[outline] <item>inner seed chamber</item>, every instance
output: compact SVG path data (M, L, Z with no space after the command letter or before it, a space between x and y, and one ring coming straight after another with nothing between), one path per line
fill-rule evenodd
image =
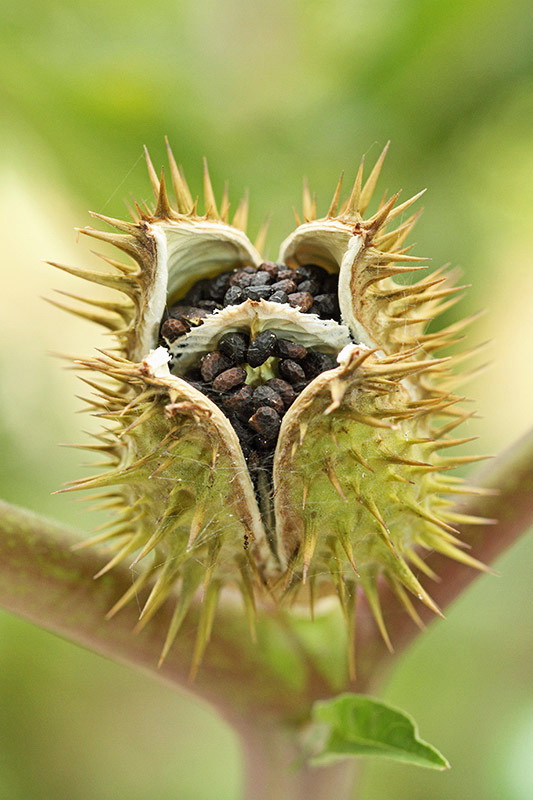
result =
M154 210L138 207L132 223L100 217L121 231L117 234L86 228L82 233L114 244L131 258L131 265L103 256L114 272L85 272L61 265L55 266L123 293L125 302L86 300L92 310L67 309L107 326L117 339L118 349L78 363L105 378L89 382L99 396L89 404L109 425L95 440L112 465L106 473L73 482L69 489L101 489L102 504L118 511L108 529L90 541L104 543L112 554L102 573L124 561L134 568L135 581L110 614L146 591L140 625L145 624L167 598L174 597L175 611L161 657L166 656L192 603L201 603L200 623L191 665L194 673L206 647L221 591L238 590L252 631L256 614L337 594L352 635L357 595L364 591L386 645L391 643L379 608L379 578L387 580L409 614L419 620L411 595L439 613L419 578L435 577L425 565L424 554L433 549L479 569L483 567L463 550L455 524L478 521L452 512L448 494L476 491L448 472L474 457L450 456L448 448L465 441L448 435L470 415L459 407L453 359L436 358L437 350L453 345L469 320L427 334L427 324L455 301L455 275L442 269L408 284L397 284L396 276L425 269L403 244L418 216L405 213L416 197L399 205L397 196L382 201L371 216L366 216L385 153L363 183L362 165L347 198L342 203L340 182L324 218L317 218L316 202L304 191L304 220L282 244L277 262L265 261L245 235L247 205L241 204L229 225L227 195L218 208L207 170L204 175L205 212L201 214L169 149L175 205L148 160L156 201Z
M169 307L161 324L159 344L171 352L171 372L185 379L205 394L222 409L236 431L249 467L253 471L261 467L263 462L270 462L278 437L282 417L305 386L320 373L338 366L336 359L337 352L329 353L297 343L298 333L276 329L276 317L262 301L288 305L303 313L313 313L321 318L341 323L337 292L338 277L313 264L293 269L269 261L256 266L224 272L209 280L201 280L190 289L183 299ZM187 353L189 332L214 315L215 320L220 317L220 337L206 353L197 352L196 364L189 357L183 366L180 353ZM253 304L254 315L246 314L240 320L237 305ZM254 323L258 318L272 326L258 330ZM230 309L229 315L220 314L225 307ZM229 328L224 317L229 317Z

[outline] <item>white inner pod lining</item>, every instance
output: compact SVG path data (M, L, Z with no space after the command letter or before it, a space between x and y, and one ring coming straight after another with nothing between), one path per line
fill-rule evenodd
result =
M144 311L138 351L143 355L156 346L159 336L159 329L166 305L172 303L177 295L184 295L192 285L203 278L210 277L246 265L258 266L263 259L243 232L224 223L206 220L185 220L177 222L168 221L150 224L149 231L155 240L156 258L154 281Z
M307 348L311 348L337 355L339 351L348 344L353 343L348 327L331 320L322 320L316 314L303 313L288 305L263 300L257 301L248 300L241 304L229 306L208 316L203 323L175 341L169 348L174 358L173 371L182 375L190 368L197 365L200 356L215 349L221 336L229 332L237 331L249 334L253 338L262 331L271 330L281 338L288 338Z

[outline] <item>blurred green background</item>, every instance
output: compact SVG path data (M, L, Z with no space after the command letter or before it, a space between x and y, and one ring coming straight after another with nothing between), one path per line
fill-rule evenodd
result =
M194 188L201 186L201 155L207 155L217 188L229 176L234 202L248 186L252 197L251 234L270 210L273 215L267 255L276 257L279 240L293 229L292 206L299 205L302 175L307 175L325 210L341 169L352 177L363 152L371 164L389 137L393 142L380 189L404 188L404 197L427 185L426 211L416 231L417 253L432 256L433 264L458 263L473 286L456 314L488 308L470 340L492 339L490 370L468 387L482 417L467 424L464 435L480 434L482 451L498 451L531 425L533 313L532 232L530 213L533 197L531 4L506 0L384 0L175 2L32 0L4 9L1 42L0 219L2 248L0 426L2 497L86 529L92 526L79 502L49 494L66 480L83 475L79 453L57 448L57 442L80 441L91 422L78 412L81 384L49 352L88 353L107 342L92 326L61 314L40 300L56 288L80 292L76 281L41 264L43 257L93 267L87 243L78 244L72 227L90 222L86 209L124 217L126 201L151 196L140 150L146 143L158 168L163 161L166 133ZM0 619L0 797L10 800L116 800L238 800L240 789L240 754L232 733L206 707L4 614ZM415 715L423 736L444 751L454 769L443 775L392 764L368 762L363 775L362 800L530 800L533 795L533 642L531 570L533 543L527 537L497 564L501 577L482 577L400 662L385 690L386 699Z

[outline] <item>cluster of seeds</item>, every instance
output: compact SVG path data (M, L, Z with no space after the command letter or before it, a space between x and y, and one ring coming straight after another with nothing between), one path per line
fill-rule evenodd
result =
M289 305L305 313L317 314L320 318L341 321L337 293L339 277L316 265L305 265L292 269L285 265L272 262L264 262L257 267L248 266L219 274L213 278L198 281L178 304L169 309L161 331L162 338L171 343L189 330L191 326L197 325L210 314L227 306L240 304L248 300L265 300Z
M217 349L203 355L198 364L182 377L206 395L222 409L233 425L252 473L269 463L274 450L284 414L304 387L320 373L338 366L335 357L303 346L288 339L278 337L273 330L265 330L252 339L244 330L225 333L218 342ZM209 317L214 311L250 300L264 300L288 304L304 313L313 313L324 319L341 320L337 294L338 278L317 265L306 265L291 269L281 263L265 262L257 267L244 267L220 274L213 278L198 281L177 304L168 309L160 330L160 343L168 346Z
M228 332L220 338L217 349L204 355L196 368L188 371L183 377L218 404L230 420L239 437L244 453L247 458L256 450L265 451L274 450L282 418L296 397L311 380L325 370L338 366L334 356L318 352L286 339L280 338L271 330L265 330L251 340L245 332ZM261 372L255 370L268 363L267 374L279 375L262 380Z

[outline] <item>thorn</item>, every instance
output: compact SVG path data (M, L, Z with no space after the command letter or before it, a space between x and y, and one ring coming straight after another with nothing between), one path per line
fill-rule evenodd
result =
M79 233L108 243L116 247L129 255L136 260L139 256L139 245L135 237L125 234L118 234L111 232L100 231L89 226L82 228L75 228Z
M232 225L246 233L246 227L247 227L249 204L249 194L247 190L244 196L240 202L233 218Z
M364 591L380 633L387 648L391 654L394 650L384 621L376 584L374 577L366 577L360 581Z
M191 604L192 599L201 582L201 572L192 567L185 570L179 595L169 627L158 664L158 669L162 666L179 631Z
M304 178L303 185L303 196L302 198L303 214L305 221L308 222L316 219L316 203L314 204L310 191L308 182L307 178Z
M386 156L390 145L390 141L388 141L383 149L374 166L362 190L359 205L359 210L361 214L364 214L371 200L378 179Z
M162 219L169 219L174 215L170 205L166 187L164 172L164 168L161 169L161 177L159 183L159 190L157 198L157 206L154 213L154 216Z
M207 159L204 156L203 161L203 175L204 197L205 217L219 219L219 216L214 193L208 167Z
M389 221L391 221L402 213L420 198L428 189L423 189L409 199L392 210L389 216Z
M413 605L402 584L391 575L386 573L386 577L396 595L413 621L420 630L425 630L425 625Z
M121 562L138 548L140 544L141 534L131 535L130 540L108 563L93 576L95 580L101 577Z
M90 211L89 213L92 217L100 220L108 225L131 235L137 235L139 231L139 225L106 216L102 214Z
M260 228L254 243L254 246L259 253L262 253L264 249L270 223L272 216L270 213L265 219Z
M206 589L204 598L200 614L199 624L189 676L190 681L194 680L210 637L216 609L218 599L219 589L218 583L210 582Z
M193 203L192 198L187 183L176 162L167 137L165 139L171 175L171 181L176 199L178 212L185 215L190 213Z
M137 596L157 571L158 567L152 565L152 566L136 578L136 579L130 587L105 615L105 619L109 620L131 600Z
M367 233L367 237L371 239L384 224L391 213L391 210L395 204L400 194L400 191L390 198L387 202L381 209L377 211L375 215L361 225Z
M221 202L220 214L220 218L223 222L227 222L228 218L229 210L230 206L229 197L229 182L226 180L223 187L223 192Z
M344 176L344 172L341 172L330 206L325 217L330 218L336 217L337 213L340 197L342 189L342 185Z
M246 562L242 562L239 566L241 577L241 581L240 588L251 638L254 643L257 641L255 622L256 616L256 610L252 580Z
M305 527L302 555L303 559L302 582L305 586L307 580L309 567L311 563L316 547L317 541L317 536L315 530L310 530L309 526Z
M149 176L152 187L154 194L155 199L157 200L159 192L159 181L148 150L145 144L143 148Z
M104 327L113 332L119 330L121 326L121 322L107 315L99 314L86 310L73 308L50 298L43 297L44 300L51 305L63 311L65 311L80 318L99 324Z
M362 180L364 165L364 155L360 162L354 183L348 201L343 205L342 214L352 217L359 213L359 208L362 185Z
M118 290L131 295L137 287L134 281L123 276L93 271L84 270L62 264L55 262L49 261L45 263L84 280Z
M330 459L328 460L325 465L326 472L329 480L335 490L342 500L346 502L347 498L343 490L337 474Z
M359 577L359 574L355 560L352 544L348 534L345 530L339 533L339 538L341 545L352 568L356 576Z
M196 541L203 528L203 524L205 516L203 506L199 503L193 515L191 523L189 536L186 551L189 552L194 548Z

